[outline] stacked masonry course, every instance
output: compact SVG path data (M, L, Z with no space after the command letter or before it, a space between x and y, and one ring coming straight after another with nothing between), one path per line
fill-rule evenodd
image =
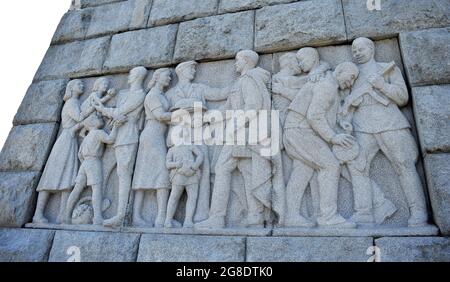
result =
M76 245L81 248L83 261L351 261L366 261L369 257L366 253L367 247L375 245L381 248L381 261L450 261L450 220L450 60L450 0L384 0L381 11L369 11L364 0L232 0L127 0L79 0L76 7L64 15L56 31L49 49L14 119L14 126L0 154L0 227L0 261L67 261L67 247ZM274 237L227 237L180 235L161 235L107 232L91 232L23 229L24 225L31 221L36 199L35 190L58 131L65 87L70 79L104 75L124 74L134 67L141 65L148 68L171 67L184 60L195 60L202 62L230 59L240 50L252 49L263 55L264 63L275 70L276 52L291 51L305 46L324 47L321 55L326 54L328 46L345 45L360 36L368 37L378 42L389 40L399 47L406 78L409 85L414 116L422 155L430 205L434 223L439 227L440 235L435 237Z

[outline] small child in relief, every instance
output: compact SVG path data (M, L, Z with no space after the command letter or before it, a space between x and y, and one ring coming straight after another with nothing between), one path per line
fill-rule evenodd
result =
M75 186L68 199L65 221L71 223L72 212L83 191L87 185L92 187L92 204L94 212L94 217L93 221L94 225L99 225L103 224L102 209L102 185L103 181L102 168L102 158L105 148L104 144L114 144L117 134L117 128L119 125L117 122L113 124L113 129L109 135L102 129L104 125L103 119L95 113L86 120L83 123L89 132L81 144L79 152L79 157L81 164L76 180Z
M173 219L180 199L184 190L186 189L188 200L187 198L185 217L183 228L191 228L194 226L193 219L196 207L200 180L201 176L200 166L202 165L204 159L204 155L198 147L194 145L180 145L178 146L172 146L168 151L166 164L168 169L170 170L170 178L172 185L172 189L168 204L168 208L165 223L165 228L173 228Z

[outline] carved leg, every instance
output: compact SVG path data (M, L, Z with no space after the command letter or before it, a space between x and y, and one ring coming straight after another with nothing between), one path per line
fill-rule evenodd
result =
M252 161L249 157L248 159L241 159L238 163L238 168L242 175L244 180L244 187L246 195L247 205L248 210L247 211L247 217L245 221L246 226L251 227L264 227L264 207L262 203L253 195L252 186Z
M67 191L62 191L61 195L60 204L60 208L59 213L57 217L56 222L57 224L61 224L64 223L65 219L66 208L68 199L70 194L70 191L66 190Z
M46 205L47 205L50 194L49 192L45 191L41 191L40 193L39 191L36 209L35 214L33 218L33 222L36 223L48 223L48 221L45 217L44 214Z
M134 201L133 206L133 224L136 226L146 226L147 224L141 215L144 197L145 197L145 191L143 190L136 190L135 193Z
M156 193L157 199L157 203L158 211L157 216L155 222L155 227L158 228L162 228L164 225L164 221L165 221L168 203L170 193L170 189L158 189Z
M165 222L164 227L167 228L172 228L174 227L172 223L172 221L176 212L179 201L182 195L184 190L184 186L180 185L173 185L168 204L167 213Z
M102 225L103 223L102 208L102 184L97 184L92 186L92 204L94 212L93 224L96 225Z
M64 222L68 224L71 224L72 214L74 208L76 204L80 198L80 196L84 189L86 184L86 181L84 177L84 181L77 181L77 182L74 188L70 194L67 202L67 206L65 212L65 217Z
M186 205L186 213L184 222L183 227L186 228L193 228L194 224L193 219L196 207L199 191L199 185L197 184L194 184L187 186L186 189L188 197Z

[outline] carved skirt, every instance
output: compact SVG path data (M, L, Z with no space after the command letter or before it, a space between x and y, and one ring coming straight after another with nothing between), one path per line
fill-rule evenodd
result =
M136 161L136 166L132 186L133 190L145 190L166 189L170 189L169 175L169 171L166 167L166 157L167 153L166 140L166 136L167 126L155 120L148 120L145 128L141 134L138 153Z
M66 190L70 190L74 187L79 165L78 154L78 142L76 137L71 134L71 129L64 129L58 138L52 150L41 178L37 190L39 192L43 191L56 192Z

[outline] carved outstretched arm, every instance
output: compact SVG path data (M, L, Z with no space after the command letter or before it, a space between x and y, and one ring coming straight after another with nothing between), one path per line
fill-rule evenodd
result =
M230 91L230 87L220 88L216 88L201 84L199 85L201 85L204 98L209 101L223 101L227 99L229 95Z
M200 166L201 166L204 160L204 155L202 151L195 146L193 146L192 149L192 151L196 157L196 159L194 163L192 168L195 170L199 170Z
M115 141L117 137L118 130L117 126L113 126L113 128L110 134L109 135L104 132L104 134L102 136L102 141L103 143L111 145L114 144Z
M299 91L298 89L292 89L285 87L280 83L273 83L272 87L272 91L273 93L281 96L291 101L294 99Z
M153 115L160 121L163 122L170 122L172 117L172 113L168 112L165 112L162 107L159 107L152 110Z
M405 106L408 102L409 98L407 88L401 72L399 68L395 67L394 71L392 71L388 78L388 82L381 84L381 87L377 89L383 94L388 97L393 101L399 106L401 107ZM373 87L377 88L376 86Z
M172 149L169 149L168 154L167 152L166 162L166 166L169 170L174 169L178 167L178 163L173 161L173 153Z

